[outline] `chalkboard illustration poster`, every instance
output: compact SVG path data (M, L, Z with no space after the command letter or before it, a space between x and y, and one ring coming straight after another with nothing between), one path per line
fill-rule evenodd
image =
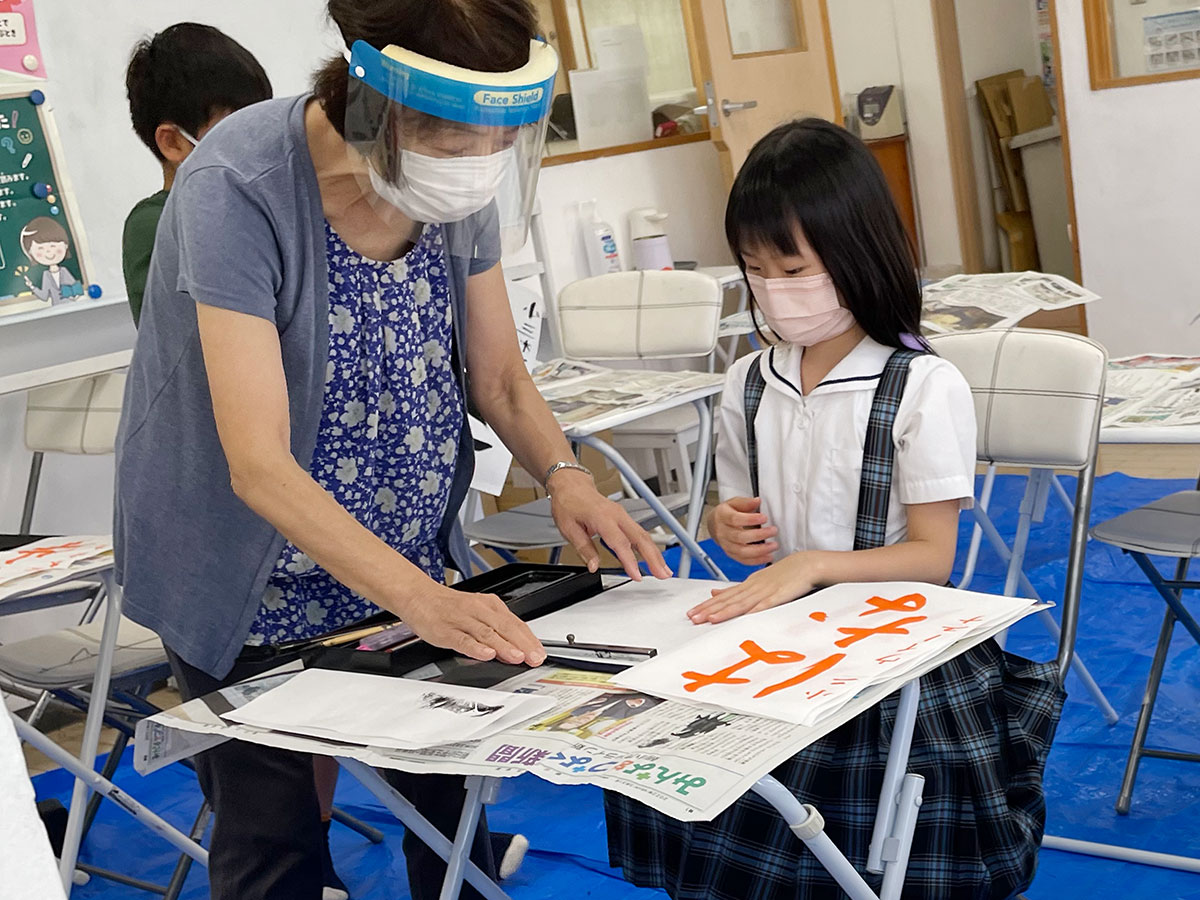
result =
M34 0L0 0L0 71L43 81L47 77L42 59L34 15Z
M36 313L90 302L101 295L99 287L88 282L86 243L74 209L74 202L61 161L56 133L46 96L39 90L0 93L0 322L11 315Z

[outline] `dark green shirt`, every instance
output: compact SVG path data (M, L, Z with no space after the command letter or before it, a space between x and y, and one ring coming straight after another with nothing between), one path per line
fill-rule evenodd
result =
M122 251L122 264L127 293L135 325L139 322L147 278L158 226L168 195L168 190L162 190L136 203L124 224Z

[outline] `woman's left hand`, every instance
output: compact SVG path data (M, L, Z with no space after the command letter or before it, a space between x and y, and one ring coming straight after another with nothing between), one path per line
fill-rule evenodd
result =
M802 551L794 553L775 563L755 572L743 582L728 588L714 589L711 598L688 611L688 615L694 623L719 623L747 613L768 609L794 600L810 592L820 584L818 572L818 554Z
M662 579L670 578L672 574L662 557L660 550L646 531L633 521L624 509L598 492L590 476L572 469L556 472L549 487L552 513L558 529L577 552L590 571L596 571L600 563L599 552L592 538L597 535L620 561L628 576L638 582L642 578L637 557L641 557L655 577Z

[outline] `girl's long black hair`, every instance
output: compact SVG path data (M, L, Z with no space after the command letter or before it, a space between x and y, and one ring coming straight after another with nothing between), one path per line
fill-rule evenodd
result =
M793 230L799 226L812 248L824 264L847 308L870 337L884 345L901 348L903 334L920 336L921 289L914 250L879 165L863 143L841 127L821 119L809 118L777 126L754 146L735 180L726 210L725 227L729 245L744 273L743 250L772 246L788 256L798 253Z

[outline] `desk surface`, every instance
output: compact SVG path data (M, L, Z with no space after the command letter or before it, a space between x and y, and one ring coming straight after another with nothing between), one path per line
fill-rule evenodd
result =
M1099 439L1101 444L1200 444L1200 426L1180 425L1178 426L1149 426L1110 428L1101 428Z
M608 414L575 425L564 427L563 432L569 438L577 439L591 436L599 432L640 420L656 414L680 407L714 396L722 391L724 378L717 374L715 383L644 405L619 408Z
M24 392L33 389L85 377L122 370L129 366L133 350L125 350L28 371L15 373L0 377L0 395Z

